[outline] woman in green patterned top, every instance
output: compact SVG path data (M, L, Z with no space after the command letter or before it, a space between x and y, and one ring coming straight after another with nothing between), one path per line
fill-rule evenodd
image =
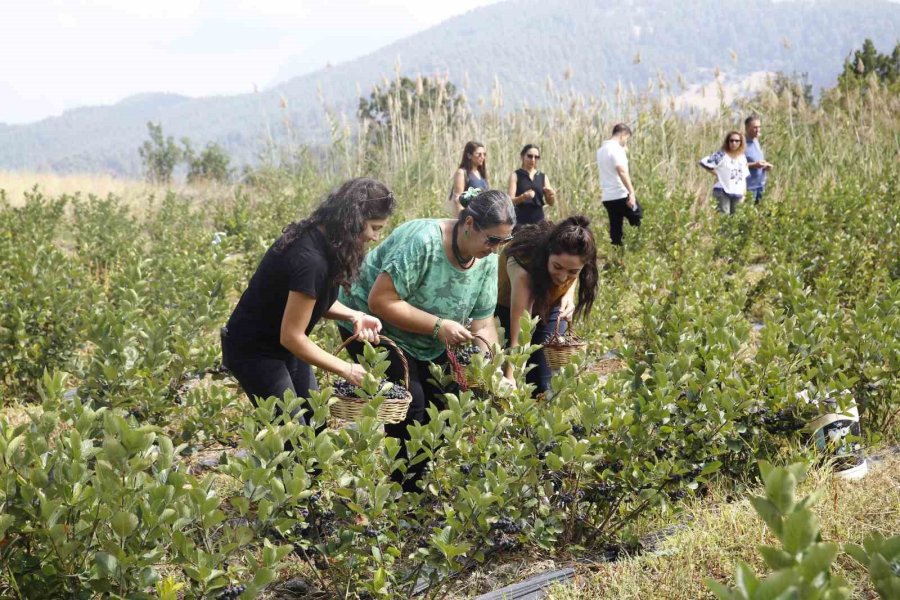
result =
M349 293L341 291L339 300L352 309L365 309L382 320L384 334L394 340L405 355L409 365L412 400L405 422L385 425L387 435L408 440L407 425L416 422L427 422L426 409L430 402L443 409L444 402L441 390L429 382L428 363L446 364L446 345L473 341L475 333L492 344L498 340L493 314L497 299L497 249L510 239L516 221L514 206L506 193L489 189L474 196L456 220L423 219L409 221L399 226L376 248L368 254ZM391 350L388 376L395 381L402 380L403 370L398 357ZM410 468L410 474L403 483L406 490L416 490L415 484L424 462ZM352 354L362 353L362 344L356 340L347 347ZM345 340L352 332L347 323L341 323L341 333Z

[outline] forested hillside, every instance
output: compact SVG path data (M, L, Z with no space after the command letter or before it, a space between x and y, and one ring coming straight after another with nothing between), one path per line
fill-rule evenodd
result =
M284 142L315 144L329 141L332 127L342 125L342 117L352 124L357 99L375 84L399 72L405 75L445 74L465 92L473 111L501 101L505 108L545 104L548 87L603 97L612 95L618 83L642 88L662 74L672 87L710 81L717 69L733 78L760 71L808 74L813 87L832 86L848 53L868 37L887 53L895 45L900 27L900 5L884 0L801 2L748 1L734 4L703 0L686 3L652 0L595 2L591 0L525 0L498 3L455 18L354 61L295 78L272 89L253 94L224 97L192 98L168 94L143 94L107 107L80 108L34 124L16 126L0 125L0 168L76 172L93 171L137 175L141 169L137 148L146 137L148 120L161 123L167 134L190 138L199 146L214 141L225 147L238 164L258 161L268 144Z

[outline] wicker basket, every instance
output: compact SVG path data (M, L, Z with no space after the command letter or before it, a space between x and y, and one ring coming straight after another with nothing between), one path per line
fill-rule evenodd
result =
M587 343L571 333L571 328L565 335L565 337L561 337L559 333L559 326L560 320L557 320L556 326L556 330L543 345L544 355L550 368L555 369L561 368L570 362L571 358L586 347Z
M412 396L409 390L409 370L407 361L403 353L392 340L380 334L380 342L391 347L399 356L404 373L404 385L407 391L403 398L385 398L377 410L377 420L387 423L399 423L405 420ZM330 407L331 415L335 418L352 421L358 420L362 416L364 408L370 401L356 396L349 397L335 394L333 398L337 400ZM341 344L335 352L337 354L356 338L352 336Z
M480 381L469 382L466 376L465 371L466 366L459 363L456 357L455 349L464 345L463 344L455 345L447 344L447 355L450 368L455 380L462 391L471 390L475 390L483 388L483 383ZM483 342L488 349L487 351L486 358L490 358L490 343L482 336L478 334L473 334L473 337Z

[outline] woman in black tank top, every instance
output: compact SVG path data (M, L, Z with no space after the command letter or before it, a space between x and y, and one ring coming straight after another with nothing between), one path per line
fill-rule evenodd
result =
M520 151L521 167L511 174L508 183L508 192L515 206L517 217L517 230L524 225L538 223L545 220L543 205L548 204L553 206L556 200L555 191L550 185L549 180L546 175L537 169L541 155L539 148L532 144L528 144Z
M456 218L465 206L460 201L460 196L470 188L475 188L485 191L489 189L486 161L486 152L484 144L476 141L469 141L465 146L458 169L454 173L448 198L446 203L446 207L452 218Z

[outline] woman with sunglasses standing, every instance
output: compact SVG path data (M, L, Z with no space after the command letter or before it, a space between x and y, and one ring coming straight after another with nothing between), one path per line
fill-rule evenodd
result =
M448 211L451 217L456 218L465 206L465 198L460 199L461 195L472 187L483 191L489 189L486 161L486 152L485 147L482 143L475 141L468 141L465 146L459 166L454 174L448 199Z
M543 344L556 331L565 332L569 321L590 311L596 296L598 277L596 243L587 218L583 216L572 216L555 225L548 221L524 227L499 256L498 304L495 313L506 332L510 348L520 344L520 317L525 313L540 317L531 336L531 344ZM535 367L526 374L526 381L535 386L534 395L545 394L550 389L551 371L542 348L529 357L528 364Z
M444 409L443 391L429 381L429 363L444 365L447 361L446 346L475 341L475 333L491 344L499 340L493 317L497 298L498 265L496 251L500 245L510 240L516 220L514 208L508 196L499 190L466 193L466 205L457 219L422 219L409 221L399 226L376 248L369 253L363 263L358 280L345 292L340 292L340 301L355 310L368 311L382 320L384 335L394 340L407 359L412 400L404 423L384 425L387 435L404 440L410 439L406 428L411 424L428 422L426 410L430 404ZM400 474L394 475L407 491L417 491L416 482L425 463L410 466L405 478ZM399 357L390 349L388 376L393 381L401 380L404 371ZM347 346L351 354L360 354L364 347L357 339ZM352 324L338 323L345 341L352 333ZM405 444L401 456L406 457Z
M745 155L745 144L743 134L737 131L730 131L725 137L722 147L711 155L700 160L699 164L708 171L717 177L717 181L713 186L713 195L717 201L717 211L726 214L734 214L739 203L743 201L746 191L746 179L749 175L748 162Z
M540 149L532 144L526 144L520 152L521 167L511 174L508 181L508 192L516 208L517 222L517 229L529 224L539 223L545 219L543 206L548 203L551 207L556 203L555 190L550 186L548 178L538 168L541 157Z

